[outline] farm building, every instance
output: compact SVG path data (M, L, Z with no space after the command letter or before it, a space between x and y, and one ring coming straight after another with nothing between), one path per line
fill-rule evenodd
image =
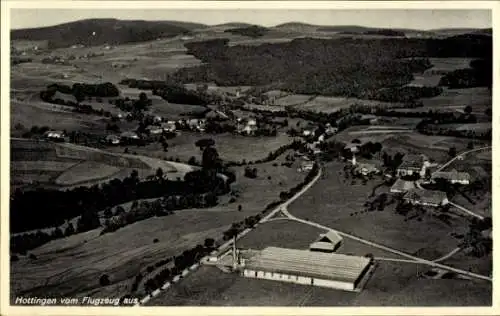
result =
M375 164L367 163L357 163L359 164L354 164L356 165L355 172L359 174L366 175L372 174L380 172L380 169L375 166Z
M205 116L206 119L213 120L228 120L229 118L230 117L221 111L217 110L212 110L208 112L207 112Z
M51 140L61 141L64 140L65 134L63 131L47 131L44 135L45 138Z
M241 274L245 277L271 280L338 289L349 291L359 291L361 286L370 274L369 272L373 267L373 260L365 257L353 256L331 253L312 252L303 250L290 249L273 247L267 247L254 256L242 260L240 268Z
M125 132L121 133L120 138L126 140L138 140L139 138L139 136L134 132L132 132L128 131L130 132Z
M397 176L411 176L418 173L421 177L425 176L426 162L428 163L428 159L422 155L405 155L402 163L397 169Z
M453 169L452 171L446 172L440 171L442 172L436 172L432 174L431 178L432 180L441 179L448 181L450 183L454 184L456 183L466 185L470 183L471 177L469 173L463 172L458 172L457 170Z
M307 163L302 163L300 167L298 169L299 172L308 171L312 170L314 165L314 163L310 162L305 162Z
M410 190L415 188L415 185L413 181L406 181L398 178L392 186L390 190L391 193L405 193L409 191Z
M163 130L163 131L168 132L172 132L176 131L176 125L175 121L169 121L162 123L161 126Z
M328 233L322 234L321 234L319 239L310 245L309 250L312 251L324 252L331 253L337 250L341 245L343 238L335 232L333 231L329 231Z
M159 127L160 126L155 126L151 125L146 128L147 133L150 135L158 135L163 133L163 128Z
M420 189L415 188L408 191L404 197L404 200L412 204L417 205L431 206L435 207L444 205L448 204L448 200L445 192L439 191L428 190Z
M107 135L105 139L105 142L112 145L116 145L120 144L120 137L116 135Z

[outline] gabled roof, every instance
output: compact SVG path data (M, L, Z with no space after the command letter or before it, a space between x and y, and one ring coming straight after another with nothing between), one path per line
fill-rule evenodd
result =
M409 189L404 198L407 199L415 200L428 203L439 204L445 199L447 198L446 193L441 191L427 190L415 188L413 189Z
M323 242L330 243L334 245L342 241L342 237L337 233L334 231L328 231L327 233L321 234L320 235L316 242Z
M470 174L465 172L458 172L458 171L454 169L452 170L447 172L443 172L443 171L433 173L431 177L433 179L440 178L450 180L470 180Z
M362 274L365 269L371 262L370 258L332 253L313 252L306 250L301 250L271 247L267 247L258 254L247 260L245 264L245 268L259 271L264 271L281 273L326 279L349 282L355 282Z
M415 185L413 181L406 181L398 178L392 186L390 190L393 191L405 192L407 191L415 188Z
M314 249L319 250L332 251L332 253L335 249L335 245L329 242L315 242L310 245L309 249L314 250Z

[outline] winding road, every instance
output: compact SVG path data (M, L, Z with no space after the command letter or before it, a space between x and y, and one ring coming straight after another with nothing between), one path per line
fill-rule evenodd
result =
M258 224L279 220L291 220L322 229L322 230L333 231L346 238L349 238L370 246L398 255L408 259L376 258L382 260L422 264L454 272L459 274L486 281L492 282L492 277L487 276L463 270L438 263L445 260L460 251L460 248L456 248L449 253L442 257L434 260L429 260L414 256L398 250L370 241L364 239L348 233L307 220L299 218L289 213L287 207L311 188L322 176L322 169L318 168L318 173L313 179L291 198L274 209L267 215L260 220ZM216 253L219 256L228 250L234 241L230 240L217 248ZM138 305L142 305L146 303L152 298L160 294L161 290L157 290L151 294L142 299ZM253 230L249 228L240 233L235 239L239 240ZM166 290L170 287L170 283L168 282L161 287L162 290ZM279 211L285 216L273 218ZM203 257L196 265L198 265L202 262L207 260L207 257ZM196 269L189 268L185 276Z
M491 150L492 148L492 146L488 146L484 147L478 148L463 152L459 154L441 166L435 171L433 172L439 172L441 171L452 163L456 160L470 153L485 150Z

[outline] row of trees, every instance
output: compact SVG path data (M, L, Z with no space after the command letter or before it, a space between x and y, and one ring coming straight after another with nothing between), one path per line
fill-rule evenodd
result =
M73 95L78 103L84 101L88 97L118 97L120 93L119 89L113 84L109 82L104 83L94 84L76 83L71 86L60 84L55 83L48 86L46 90L41 93L41 97L44 99L42 96L47 97L53 96L57 92Z
M170 280L175 276L180 274L182 271L191 266L204 256L211 252L213 249L213 245L211 246L208 244L206 239L205 245L198 245L190 249L186 250L181 254L174 257L174 267L168 268L163 269L152 278L149 279L145 282L144 287L146 293L151 294L155 290L161 287L165 283Z
M228 191L229 184L223 179L204 170L197 170L186 174L184 181L172 181L163 179L159 180L139 181L137 170L133 171L131 175L123 180L114 179L100 186L96 185L91 187L80 187L64 191L40 188L33 190L26 190L18 189L13 193L11 201L11 232L18 232L47 227L59 226L66 220L80 215L87 210L100 210L132 200L152 198L169 195L180 195L187 196L208 193L220 194ZM50 216L46 216L45 212L40 212L32 205L44 205L50 208ZM234 173L228 180L234 182ZM26 222L26 218L32 219Z

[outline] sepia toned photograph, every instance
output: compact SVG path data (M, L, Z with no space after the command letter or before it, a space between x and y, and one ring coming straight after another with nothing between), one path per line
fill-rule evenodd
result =
M10 183L2 191L3 247L2 260L10 262L2 275L9 307L142 307L493 307L493 174L493 10L489 8L357 8L288 8L286 3L269 7L195 7L121 7L108 2L102 8L61 2L59 7L8 7L8 30L3 30L2 41L10 41L8 85L2 81L2 113L10 115L2 127L2 155L9 151L8 170L1 170Z

